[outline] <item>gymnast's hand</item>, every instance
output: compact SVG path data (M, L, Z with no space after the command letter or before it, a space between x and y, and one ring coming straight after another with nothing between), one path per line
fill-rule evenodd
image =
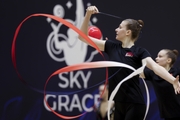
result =
M175 80L173 84L174 89L176 94L180 94L180 86L179 79L179 75L178 75Z
M92 14L99 13L99 11L96 6L89 6L86 10L86 12L92 15Z

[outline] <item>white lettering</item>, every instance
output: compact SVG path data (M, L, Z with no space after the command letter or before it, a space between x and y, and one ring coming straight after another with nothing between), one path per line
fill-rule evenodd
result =
M88 82L92 73L91 71L87 71L89 72L85 75L86 74L82 71L77 71L74 75L74 72L71 72L67 73L67 72L60 74L59 75L60 80L64 81L63 82L59 82L58 86L61 88L68 88L68 85L70 88L74 88L76 85L80 90L83 86L83 88L88 88ZM78 78L81 77L83 82L83 84L81 87L80 80L79 82ZM68 77L68 73L69 75L69 80Z
M45 97L44 104L45 108L49 111L51 111L47 105L45 101L45 99L48 103L48 98L53 97L51 98L56 98L56 96L54 95L46 95ZM54 100L53 105L51 108L52 110L56 110L57 108L56 107L57 105L55 101Z
M67 95L60 95L58 96L58 103L61 103L58 105L58 109L59 111L62 111L62 107L64 107L66 111L70 111L68 110L68 104L69 104L69 101L70 101L69 98ZM65 99L63 100L63 98ZM63 102L64 101L64 102Z
M72 112L76 107L79 111L80 112L84 111L88 112L92 112L93 111L93 107L87 107L90 105L88 105L88 101L87 101L88 99L93 100L93 103L96 104L98 103L99 96L100 95L96 94L94 96L91 94L86 94L80 98L78 95L79 94L74 94L70 100L70 97L67 95L53 95L47 94L45 97L45 98L48 102L48 104L52 104L52 106L49 105L49 107L48 106L46 102L45 101L44 99L44 105L47 110L50 111L51 111L52 108L52 110L61 112L61 111L65 110L67 112ZM51 108L50 110L49 108L50 106ZM93 106L93 104L91 105ZM49 100L50 99L52 100Z
M88 71L87 76L84 75L83 72L81 73L82 79L84 82L84 88L87 88L88 86L88 81L91 75L91 71Z
M63 83L65 84L61 83L58 84L60 88L67 88L69 84L69 80L65 77L64 78L63 74L68 74L68 72L64 72L66 73L59 74L59 78L63 81L65 82Z
M72 84L76 83L77 86L80 90L81 86L78 80L79 79L77 79L80 74L81 71L78 71L73 77L73 72L70 72L70 88L73 88L74 85Z
M100 96L99 94L95 94L94 99L94 104L97 105L99 104L99 100Z
M94 109L92 107L88 108L86 106L86 99L89 98L93 99L93 96L91 94L87 94L83 96L85 97L82 98L82 105L84 110L88 112L92 111Z
M74 108L78 108L80 112L81 110L82 112L82 110L79 98L77 94L74 94L70 107L70 111L73 111Z

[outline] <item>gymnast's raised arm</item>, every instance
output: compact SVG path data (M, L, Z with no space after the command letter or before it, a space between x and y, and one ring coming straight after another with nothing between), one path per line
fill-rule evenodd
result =
M148 58L143 59L143 61L145 60L147 64L146 66L150 69L154 71L154 73L158 75L159 76L173 85L176 95L178 93L180 93L180 89L179 76L176 77L176 78L169 74L169 72L164 68L156 63L151 57L146 57ZM142 74L141 76L143 77L144 75Z
M95 14L99 12L97 8L95 6L91 6L87 8L86 11L86 12L83 23L82 24L80 30L90 38L97 46L101 51L104 51L105 41L106 40L101 40L88 36L88 30L90 19L92 14ZM78 38L82 41L90 45L86 40L79 35Z

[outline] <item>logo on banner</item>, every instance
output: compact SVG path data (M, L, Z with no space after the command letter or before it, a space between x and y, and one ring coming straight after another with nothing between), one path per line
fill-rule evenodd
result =
M99 52L94 49L95 50L88 50L88 46L86 43L82 42L78 39L78 34L74 31L71 29L66 27L61 23L57 23L53 22L50 18L47 18L47 20L50 25L52 29L52 31L49 35L47 39L47 43L46 45L49 56L55 61L65 65L66 66L85 62L89 62L93 60L94 56ZM86 106L87 99L88 100L93 100L95 104L97 103L99 96L98 94L93 95L90 93L86 93L80 96L79 97L78 93L73 95L71 98L67 95L59 95L47 94L46 97L47 101L51 99L51 103L53 98L54 99L53 103L50 107L54 110L61 112L63 110L68 111L66 112L71 112L78 109L80 113L81 112L85 111L89 112L93 111L92 105L91 107ZM72 71L68 73L62 73L58 75L59 81L60 82L56 85L61 89L72 89L76 88L77 90L84 89L88 88L90 78L92 74L91 70L85 72L81 70L75 72L73 71ZM76 26L79 29L81 25L84 17L84 10L85 12L84 6L82 0L76 0L75 4L69 1L65 4L65 7L70 10L76 3L75 19L73 18L65 18L65 13L66 13L65 9L62 5L58 4L54 6L53 13L54 15L62 18ZM45 102L44 101L45 108L50 111ZM93 20L94 23L98 21L95 17Z

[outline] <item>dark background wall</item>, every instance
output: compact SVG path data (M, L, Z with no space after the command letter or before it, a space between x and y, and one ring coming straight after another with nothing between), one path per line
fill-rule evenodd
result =
M0 119L5 120L38 120L61 119L45 109L43 101L43 94L38 90L43 90L44 84L49 75L58 69L68 65L63 62L56 62L50 58L47 52L46 45L47 37L53 30L50 24L45 17L34 17L27 20L23 25L18 35L16 45L16 56L18 69L25 81L33 86L34 90L20 80L13 66L11 56L11 50L13 38L17 27L23 19L32 14L39 13L53 14L53 9L56 4L63 5L66 13L63 19L70 19L75 20L75 12L77 4L75 0L68 0L73 4L72 9L68 9L66 6L67 1L56 0L52 1L32 0L0 0L0 71ZM114 0L115 1L107 0L83 0L84 13L88 3L98 6L100 12L102 12L118 16L124 18L142 19L145 24L140 38L136 43L136 44L145 48L149 51L154 59L158 51L164 48L175 49L180 50L179 45L180 19L179 15L180 7L180 0L171 1L157 0L128 0L124 1ZM115 39L115 28L119 26L121 20L108 16L97 14L99 15L93 15L99 20L94 25L98 26L101 30L104 37L108 37L110 39ZM105 69L99 69L97 70L85 70L84 73L92 72L92 75L90 79L89 87L94 85L93 89L88 90L84 93L97 94L97 90L98 86L94 86L105 79ZM156 98L152 87L150 83L148 83L151 97L151 104L147 118L147 120L156 120L160 119L157 107ZM54 91L59 88L54 87L59 83L56 77L50 84L48 90ZM92 119L95 117L95 113L91 112L78 119ZM98 54L91 61L102 60L104 59ZM87 55L95 49L88 47ZM180 66L180 59L179 57L176 66ZM65 110L60 114L67 114ZM53 21L57 26L59 22ZM80 90L75 87L73 90ZM79 53L75 53L77 58ZM78 93L82 97L83 93ZM76 114L75 109L72 113ZM63 91L64 93L68 88ZM91 102L86 104L92 104Z

